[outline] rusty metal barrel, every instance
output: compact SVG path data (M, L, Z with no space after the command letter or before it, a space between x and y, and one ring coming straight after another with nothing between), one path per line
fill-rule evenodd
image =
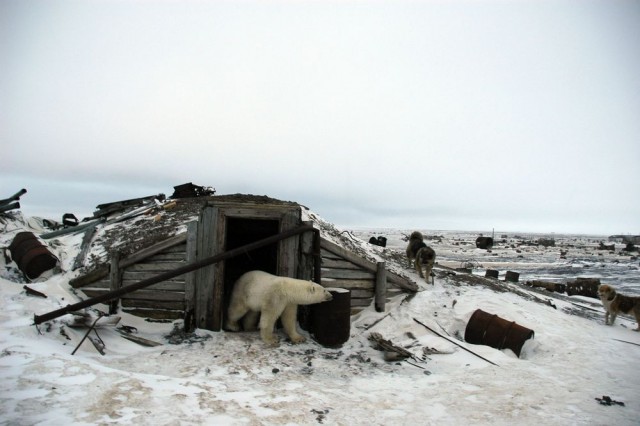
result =
M503 319L496 315L477 309L470 318L465 331L465 341L472 344L480 344L490 346L497 349L510 349L519 357L525 341L534 337L534 331L518 324L514 322Z
M499 276L499 270L487 269L485 273L485 277L492 278L496 278L496 280Z
M325 288L332 294L333 298L331 301L310 305L311 309L311 327L315 340L320 344L326 347L339 347L349 339L350 333L350 316L351 294L350 290L339 288Z
M512 271L507 271L505 275L505 281L512 282L518 282L519 280L519 273Z
M57 264L58 260L36 236L30 232L19 232L14 238L9 247L13 261L17 264L18 267L29 280L33 280L39 277L43 273L54 268Z
M492 248L494 243L493 238L489 237L478 237L476 240L476 247L482 249L490 249Z

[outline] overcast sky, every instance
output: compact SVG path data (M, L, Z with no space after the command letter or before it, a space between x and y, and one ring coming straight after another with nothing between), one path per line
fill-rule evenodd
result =
M187 182L216 188L218 194L247 193L300 202L335 225L455 230L597 233L640 233L640 1L632 0L304 1L153 1L59 1L1 0L0 11L0 199L27 188L21 202L23 214L58 219L67 211L81 218L92 214L98 204L161 193L171 196L174 186Z

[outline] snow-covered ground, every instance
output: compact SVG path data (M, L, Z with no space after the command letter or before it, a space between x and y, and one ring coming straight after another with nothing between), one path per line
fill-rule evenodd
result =
M49 296L45 298L27 295L13 265L0 257L0 414L2 424L21 425L147 424L152 425L279 425L283 424L392 425L409 424L466 425L470 424L637 425L640 421L640 374L636 373L640 354L640 333L632 331L636 321L623 315L613 327L603 325L603 312L597 300L573 296L573 301L554 299L552 305L529 300L511 292L497 292L486 286L461 284L444 266L474 265L474 275L484 275L485 268L520 272L520 281L538 278L565 280L581 276L601 277L603 281L632 291L638 287L638 261L627 255L597 252L597 238L585 238L585 248L568 247L566 258L560 258L560 247L513 246L517 238L511 235L489 252L474 248L475 234L425 230L427 236L441 235L441 242L427 241L438 252L435 285L427 285L406 266L403 272L422 287L409 301L399 295L380 314L370 307L352 318L350 338L340 349L322 347L311 339L299 346L284 342L277 348L265 348L257 334L199 331L190 336L180 335L180 323L151 323L123 313L120 324L136 327L140 336L163 344L148 348L122 338L112 325L97 329L105 345L105 355L100 355L88 340L72 355L87 329L74 329L66 325L68 315L34 327L33 318L79 300L67 284L72 273L64 272L28 286ZM525 343L520 359L510 350L467 344L461 338L471 315L478 308L535 330L535 338ZM388 237L387 248L361 244L375 257L402 258L405 230L359 230L350 231L365 241L375 234ZM369 338L372 331L413 353L411 361L386 362ZM79 236L68 236L53 243L65 271L78 250ZM8 246L16 227L0 232L0 247ZM568 313L578 305L595 314L588 318ZM605 396L621 404L604 405L595 399ZM529 292L523 285L500 283ZM532 293L538 300L552 298ZM460 344L483 358L461 349ZM441 334L434 334L416 320Z

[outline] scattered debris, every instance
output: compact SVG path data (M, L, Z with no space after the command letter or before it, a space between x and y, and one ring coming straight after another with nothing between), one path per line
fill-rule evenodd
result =
M374 341L376 345L375 348L384 352L384 357L386 361L399 361L404 360L408 358L416 359L414 355L410 352L402 348L395 345L389 340L384 339L380 333L372 332L369 336L369 340Z
M191 182L180 185L174 186L174 192L170 198L189 198L207 196L211 196L215 194L215 189L210 187L206 187L195 185Z
M615 405L625 406L625 403L623 402L613 400L608 396L604 396L601 398L594 398L602 405L610 406Z
M126 326L121 327L117 329L117 330L122 337L126 339L139 344L143 346L149 347L162 346L162 343L157 342L138 336L136 336L127 331Z
M19 209L20 207L19 201L20 197L28 191L25 189L21 189L20 191L8 198L0 200L0 215L5 214L11 210Z

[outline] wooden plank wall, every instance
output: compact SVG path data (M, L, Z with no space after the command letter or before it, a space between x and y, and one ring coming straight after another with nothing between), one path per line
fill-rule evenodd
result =
M386 271L384 279L387 283L379 282L376 289L376 271L382 266L364 259L345 249L329 241L321 239L322 277L321 284L325 287L334 287L347 289L351 291L351 313L355 314L368 306L376 299L376 308L380 307L384 310L384 304L397 295L406 291L413 292L417 291L417 285L393 273Z
M186 274L124 295L121 299L121 307L124 312L153 319L178 319L184 317L185 305L185 288ZM123 268L121 272L121 286L127 286L148 278L173 270L186 264L187 254L187 243L181 243ZM106 277L80 288L87 296L92 297L102 295L111 289L111 278Z

